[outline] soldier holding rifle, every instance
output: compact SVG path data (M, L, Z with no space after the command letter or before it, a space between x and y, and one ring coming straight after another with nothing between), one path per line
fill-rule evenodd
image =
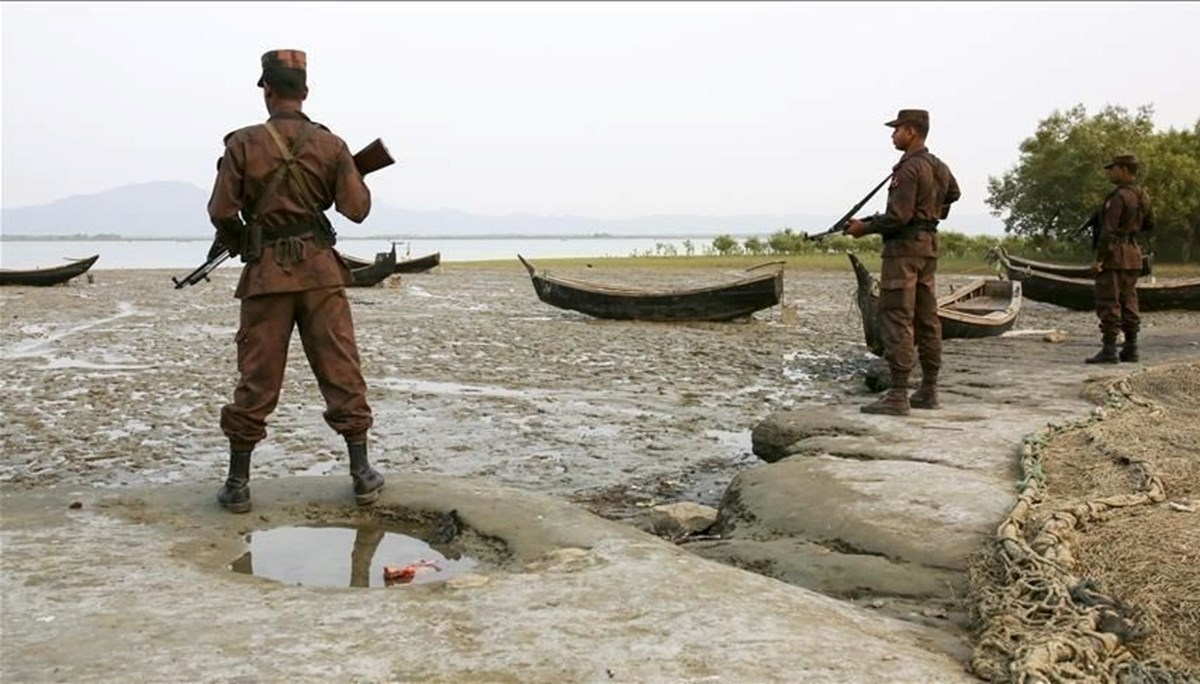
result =
M926 148L925 141L929 128L929 116L926 110L905 109L885 125L893 128L892 139L895 148L905 152L892 171L886 212L867 221L852 219L844 231L855 238L878 232L883 238L883 261L879 304L886 359L891 370L891 388L884 397L860 409L865 413L908 415L911 408L938 409L937 381L941 363L941 326L938 318L935 280L938 258L937 224L948 216L948 206L960 198L959 186L949 168ZM908 394L909 375L914 365L914 331L922 373L921 385L910 398Z
M232 401L221 409L221 426L231 445L228 477L216 499L234 514L250 511L249 470L252 450L266 435L266 419L278 403L292 329L298 327L303 347L326 404L325 421L347 441L354 496L361 506L375 502L384 484L384 477L370 465L367 450L367 435L372 423L345 285L352 283L349 269L332 247L337 238L325 213L331 206L355 223L363 222L371 208L371 194L345 142L322 125L312 122L301 110L307 96L305 52L297 50L272 50L261 57L262 74L258 81L269 116L267 122L240 129L228 135L207 211L218 233L209 263L228 252L245 262L235 294L241 300L239 329L236 338L239 379Z
M1154 214L1147 194L1134 182L1140 162L1133 154L1122 154L1114 157L1104 168L1109 179L1115 187L1086 225L1093 228L1092 245L1095 255L1092 271L1095 275L1095 303L1102 340L1102 348L1097 354L1086 359L1086 363L1102 363L1135 362L1139 361L1138 344L1140 321L1136 284L1143 265L1143 257L1137 239L1139 233L1149 232L1154 227ZM1120 353L1116 348L1117 333L1124 333L1124 342Z

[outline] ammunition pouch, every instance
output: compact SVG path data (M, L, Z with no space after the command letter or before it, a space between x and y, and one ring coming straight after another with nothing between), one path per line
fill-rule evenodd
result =
M241 232L241 239L239 249L240 258L243 263L250 264L256 263L260 260L262 253L262 226L256 223L252 223L246 225Z
M239 249L243 263L255 263L261 259L264 240L270 243L297 238L313 237L315 242L322 248L331 247L336 243L336 233L325 214L320 213L309 220L277 227L263 227L257 224L247 225L242 232L242 241Z

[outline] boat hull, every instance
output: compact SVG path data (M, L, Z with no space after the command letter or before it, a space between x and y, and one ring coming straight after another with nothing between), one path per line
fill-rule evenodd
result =
M396 261L393 273L421 273L432 269L440 265L440 252L436 252L412 259ZM343 254L342 257L351 269L363 268L371 265L375 262L362 259ZM381 258L388 253L381 253L377 258Z
M74 261L65 265L48 268L23 270L5 269L0 269L0 286L52 286L62 284L87 272L99 258L98 254L87 258Z
M518 255L529 272L536 293L540 300L555 307L577 311L597 318L619 320L662 321L726 321L747 317L756 312L778 304L782 294L783 265L770 271L746 277L726 284L709 287L680 290L646 290L606 286L561 278L537 272L531 264Z
M1047 274L1070 278L1085 279L1092 279L1091 264L1079 265L1065 264L1050 262L1043 262L1024 258L1003 252L1013 266L1027 268ZM1143 277L1151 275L1153 258L1151 254L1142 254L1142 269L1140 275Z
M999 252L998 259L1008 279L1022 283L1025 296L1030 299L1074 310L1087 311L1094 310L1094 279L1070 278L1040 272L1031 268L1014 265L1006 253ZM1145 312L1172 310L1200 310L1200 278L1156 282L1138 282L1137 287L1139 310Z
M383 281L394 273L396 261L395 248L375 262L362 267L350 269L353 281L350 287L372 287Z

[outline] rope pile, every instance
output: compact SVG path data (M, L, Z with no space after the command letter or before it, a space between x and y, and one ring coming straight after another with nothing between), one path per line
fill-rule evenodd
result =
M970 665L976 675L993 682L1041 683L1046 682L1096 682L1173 684L1198 681L1195 676L1152 661L1140 661L1127 645L1146 635L1139 623L1139 611L1104 593L1094 580L1076 574L1079 531L1118 510L1157 504L1168 498L1162 481L1143 460L1119 459L1129 470L1136 491L1053 505L1048 496L1042 458L1050 438L1080 431L1105 452L1111 448L1090 437L1088 429L1136 406L1160 412L1153 403L1135 395L1126 379L1107 385L1107 402L1085 418L1052 425L1025 438L1019 452L1022 478L1016 503L997 529L995 544L986 557L972 568L971 613L978 634Z

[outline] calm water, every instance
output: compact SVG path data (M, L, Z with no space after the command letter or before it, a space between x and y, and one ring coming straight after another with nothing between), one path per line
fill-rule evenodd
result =
M94 269L152 269L165 268L189 270L203 263L212 240L195 240L129 241L89 241L61 240L0 242L0 268L15 269L52 267L70 260L100 254ZM532 259L544 257L626 257L634 254L655 253L659 245L671 246L683 256L685 238L617 238L530 238L474 239L448 238L417 239L397 243L398 258L422 256L433 252L441 252L443 261L473 261L503 259L515 259L518 253ZM370 260L376 252L391 249L387 240L343 239L338 242L338 249L348 255ZM712 243L712 237L690 239L698 255ZM241 267L240 261L229 260L222 267Z

